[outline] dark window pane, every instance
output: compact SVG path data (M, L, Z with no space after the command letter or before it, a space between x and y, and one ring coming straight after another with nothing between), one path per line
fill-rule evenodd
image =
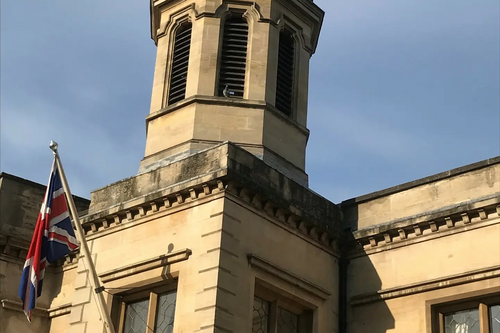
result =
M252 333L268 333L269 307L269 303L257 297L254 297L253 313L252 328Z
M177 291L168 293L163 294L158 297L158 306L156 318L155 332L160 333L173 333L174 318L175 312Z
M491 306L489 310L490 326L490 332L493 333L500 333L500 305L494 305L496 306Z
M148 311L149 299L136 302L127 304L125 314L124 333L142 333L146 332L146 327L147 317Z
M297 333L298 331L298 316L281 308L278 308L278 317L277 319L278 333Z
M479 309L471 309L457 312L445 316L445 333L480 333L479 314Z

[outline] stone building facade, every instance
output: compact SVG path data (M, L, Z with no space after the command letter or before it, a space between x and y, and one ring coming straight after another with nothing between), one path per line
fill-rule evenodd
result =
M158 47L150 113L146 119L146 150L136 175L91 192L91 200L77 199L87 240L117 332L259 332L332 333L336 332L473 333L500 333L500 161L499 157L335 204L309 189L305 165L305 150L309 132L307 128L308 63L315 50L324 14L311 0L269 0L249 1L195 0L185 1L151 0L151 36ZM32 325L25 320L17 295L17 288L29 240L43 195L43 186L4 173L0 178L0 332L104 332L88 277L88 269L77 252L46 271L43 296L39 300Z

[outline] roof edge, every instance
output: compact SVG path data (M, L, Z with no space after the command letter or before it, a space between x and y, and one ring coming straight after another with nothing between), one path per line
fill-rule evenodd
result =
M469 172L490 166L497 164L500 164L500 155L492 158L487 159L443 172L398 185L363 195L342 201L340 205L343 207L347 207L351 206L372 200L385 196L408 190L420 186L456 176Z
M0 179L4 178L12 180L18 182L26 184L33 187L37 187L41 189L45 189L46 185L41 184L18 176L5 172L0 172ZM84 202L88 202L90 205L90 200L86 198L82 197L72 194L72 196L78 200Z

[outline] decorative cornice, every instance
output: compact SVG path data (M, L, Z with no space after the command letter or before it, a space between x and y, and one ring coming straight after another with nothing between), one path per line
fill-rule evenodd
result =
M353 240L346 243L346 250L349 257L356 257L381 251L388 250L437 237L444 236L485 226L492 224L500 223L496 218L500 217L500 192L492 195L472 201L459 204L401 219L352 232Z
M14 237L0 234L0 261L5 261L13 263L20 265L24 265L30 244L28 241ZM49 264L48 268L56 268L62 265L66 266L78 262L78 250L77 250L70 253L63 258L59 260L55 263Z
M285 8L287 8L300 17L306 22L311 25L311 29L312 31L310 39L311 39L310 44L311 44L310 49L311 55L315 53L317 46L322 25L324 17L324 11L317 5L313 1L307 0L288 1L282 0L275 0L278 2Z
M200 183L186 188L180 189L178 185L168 189L158 191L157 195L149 195L142 197L142 202L138 204L130 204L124 203L117 209L108 209L82 217L82 225L86 235L89 236L119 226L123 224L132 222L151 215L160 213L192 202L196 200L208 197L225 191L225 186L222 180L217 180ZM132 202L137 202L139 198L135 198ZM147 200L148 196L152 199Z
M396 298L439 289L451 287L463 284L475 282L487 279L491 279L500 277L500 265L493 266L481 269L453 275L421 282L415 283L394 288L384 289L373 293L369 293L351 297L350 302L351 306L357 306L380 301L385 301L389 299Z
M189 259L192 252L189 248L181 250L145 260L133 263L134 264L127 265L99 274L102 282L105 283L109 282L134 275L143 272L157 268L166 266L182 261Z
M5 260L15 262L20 262L24 263L30 243L29 241L6 235L0 233L0 257Z
M184 204L219 193L229 193L241 199L262 212L276 220L294 229L318 243L331 249L336 253L338 252L338 243L334 231L323 230L307 219L301 217L299 212L293 212L286 208L260 194L256 191L251 190L236 182L222 178L214 182L203 183L193 187L170 193L169 195L144 203L135 206L127 207L119 211L101 216L98 214L94 214L91 220L88 216L83 218L83 223L84 230L87 236L91 236L133 222L138 221L142 218L146 217L150 217L154 214L163 213L167 210L175 208L180 208ZM66 257L65 264L72 264L78 259L76 256Z
M251 100L236 98L228 98L216 96L195 95L149 114L146 118L146 125L152 120L180 109L195 103L206 105L221 105L235 107L235 106L243 108L254 109L264 109L271 112L281 119L297 128L302 133L308 137L310 133L307 128L284 114L275 107L269 103L257 100Z
M229 181L225 192L232 194L268 216L293 229L317 243L330 249L333 253L338 254L339 250L338 245L338 237L334 230L323 230L311 221L303 217L297 212L293 212L288 208L282 207L277 203L272 200L265 197L263 195L244 186L235 181Z
M281 280L286 282L295 287L297 287L305 291L310 294L315 296L323 300L327 300L332 293L329 291L318 286L313 283L302 278L296 275L253 254L247 254L248 261L251 266L262 271L280 279Z
M51 308L35 307L32 313L33 315L38 316L52 318L58 317L64 315L71 313L71 304L65 304L55 307ZM19 312L23 312L22 302L5 299L1 300L2 308Z
M110 232L118 231L127 226L131 227L139 223L144 223L155 218L155 214L165 215L180 209L188 209L196 200L211 200L229 194L234 196L272 218L277 223L283 223L322 246L330 249L334 253L338 253L338 241L339 235L336 206L325 199L320 198L309 190L299 186L272 169L263 162L244 150L232 144L228 144L227 161L221 164L228 165L222 169L214 170L197 178L174 184L168 187L119 204L115 207L108 208L83 218L83 227L89 239L102 236ZM289 192L285 195L280 194L282 190L276 191L275 185L269 183L265 175L265 170L276 176L274 180L287 188ZM264 179L256 179L253 174L256 168L262 170ZM250 162L246 158L248 154L254 164L245 164ZM202 182L205 178L210 180ZM190 163L187 159L184 163Z

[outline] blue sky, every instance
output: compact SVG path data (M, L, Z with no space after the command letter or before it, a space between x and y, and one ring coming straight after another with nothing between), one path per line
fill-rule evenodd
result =
M307 168L311 189L336 202L500 155L500 2L496 0L343 0L315 0L326 14L317 52L311 59L308 127L311 132L307 153ZM88 198L92 190L137 173L145 145L145 118L148 113L156 48L150 38L148 1L127 0L117 1L104 0L64 1L6 0L1 3L1 133L0 170L46 184L52 157L48 145L51 139L59 142L61 155L73 193Z

